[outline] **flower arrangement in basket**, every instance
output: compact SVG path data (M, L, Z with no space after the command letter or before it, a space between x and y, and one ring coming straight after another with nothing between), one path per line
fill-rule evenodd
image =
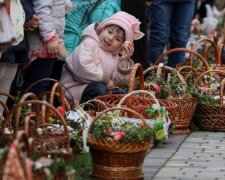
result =
M125 101L130 99L128 98L138 95L143 98L151 98L154 102L152 103L151 101L144 109L148 115L147 118L145 117L146 123L152 128L153 132L153 140L154 146L159 146L168 139L168 135L170 134L172 130L171 121L169 117L168 112L165 107L162 106L157 98L151 92L144 90L136 90L125 95L120 101L117 106L119 107L123 105Z
M61 115L59 111L50 104L44 101L36 100L26 100L19 103L12 108L6 117L2 128L5 132L7 128L11 131L14 137L17 131L21 129L25 130L28 136L34 138L34 146L37 151L42 148L46 149L46 156L49 155L61 157L68 159L72 156L72 150L70 147L70 142L71 136L65 120L63 116ZM29 109L26 108L29 107Z
M67 123L68 127L71 131L71 147L72 147L75 154L83 151L88 152L89 150L87 146L86 145L86 140L88 127L90 126L92 119L92 118L83 108L79 107L78 107L76 108L75 108L66 112L65 115L65 119Z
M33 154L32 160L33 164L33 166L32 170L34 175L33 178L35 180L43 179L58 180L65 180L63 179L69 180L73 180L75 177L75 170L70 163L65 162L64 159L56 157L57 158L49 158L42 156L37 156L37 154Z
M117 107L115 108L111 108L104 111L97 115L97 117L92 121L91 125L88 130L87 145L89 146L93 164L91 175L92 176L103 179L143 179L142 166L146 153L150 150L152 146L151 139L153 135L152 129L140 115L134 111L127 108ZM128 118L132 115L133 118Z
M216 131L225 131L225 127L224 102L224 95L225 75L224 71L216 70L210 70L203 73L196 79L195 83L198 87L195 94L194 94L198 102L195 113L194 118L195 123L199 129L203 130Z
M156 104L153 104L152 106L146 109L147 113L151 116L155 118L154 119L153 121L149 121L149 123L153 130L154 144L155 146L159 146L166 141L167 141L168 137L168 136L172 131L172 126L170 126L171 121L169 118L168 113L165 108L165 107L160 106Z
M197 102L195 100L192 96L192 92L195 88L194 89L193 83L195 78L193 77L198 73L194 69L189 66L185 66L180 68L179 70L171 68L172 67L165 66L161 63L157 66L151 67L144 72L144 74L149 74L146 78L146 88L150 91L155 90L156 95L159 99L163 98L164 99L169 100L177 104L177 110L174 115L171 119L174 129L173 133L177 134L184 133L190 133L190 129L189 129ZM181 75L185 69L186 79Z

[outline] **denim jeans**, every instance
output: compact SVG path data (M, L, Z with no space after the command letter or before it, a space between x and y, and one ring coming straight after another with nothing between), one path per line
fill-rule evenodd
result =
M96 98L98 96L100 96L108 94L108 90L106 89L106 85L104 83L98 82L93 82L89 84L84 90L82 94L82 97L80 103L83 103L89 100ZM120 88L117 88L112 90L112 94L125 94L126 92L126 91Z
M194 14L195 4L195 0L180 1L178 0L175 2L166 2L162 0L153 0L153 1L148 10L149 22L149 45L148 49L149 53L149 63L154 63L158 57L158 56L162 54L167 43L169 42L170 49L175 48L185 48L188 40L189 31ZM185 61L185 53L182 52L173 53L168 56L168 65L174 67L178 64Z
M24 85L24 90L28 88L31 84L38 80L45 78L50 78L51 76L55 60L57 59L53 58L39 58L35 60L30 64L30 66L25 70ZM50 89L50 82L48 81L43 81L39 83L38 83L29 90L29 91L34 93L37 95L39 95L44 92Z

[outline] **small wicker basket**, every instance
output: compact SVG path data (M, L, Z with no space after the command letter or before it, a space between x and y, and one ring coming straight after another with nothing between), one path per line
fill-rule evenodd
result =
M135 142L121 143L112 139L108 139L96 137L90 133L93 126L96 120L97 119L102 116L106 113L110 111L116 110L120 110L122 116L125 117L127 113L131 114L135 117L139 119L143 122L145 126L148 126L142 116L130 109L126 108L117 107L113 108L107 109L99 114L93 121L89 129L87 143L90 148L90 152L92 157L93 167L92 171L90 175L102 179L115 179L120 180L125 179L129 180L134 179L143 179L142 165L144 161L147 152L151 149L152 145L150 137L145 140L145 143Z
M210 70L212 71L207 71L201 74L198 78L195 83L199 85L199 84L201 80L204 76L205 75L212 73L216 73L216 74L221 76L222 80L221 84L220 97L220 104L210 104L198 103L196 109L194 116L194 121L196 125L200 130L211 131L225 131L225 106L223 103L224 91L225 81L224 76L225 78L225 73L224 71L214 70Z

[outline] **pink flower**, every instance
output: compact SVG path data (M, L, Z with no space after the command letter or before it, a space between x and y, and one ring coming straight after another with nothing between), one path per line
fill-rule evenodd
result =
M118 141L122 139L124 137L125 133L123 132L118 131L116 132L115 133L115 134L113 138L114 140Z

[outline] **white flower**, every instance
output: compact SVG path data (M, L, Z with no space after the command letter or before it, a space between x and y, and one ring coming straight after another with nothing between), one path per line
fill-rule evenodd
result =
M43 133L43 129L39 128L37 128L37 131L38 135L42 135Z
M13 134L13 130L9 130L9 128L5 128L4 133L5 134Z
M155 104L155 102L152 106L153 109L157 110L161 108L162 107L158 104Z

